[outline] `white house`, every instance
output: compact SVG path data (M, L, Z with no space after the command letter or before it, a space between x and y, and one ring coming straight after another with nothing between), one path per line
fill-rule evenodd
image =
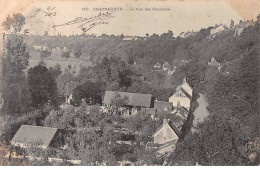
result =
M193 90L191 86L187 83L186 78L187 77L185 77L182 84L176 88L176 92L171 96L169 98L169 102L171 102L172 103L174 107L183 107L189 111L191 103Z
M163 124L155 131L153 135L155 145L156 144L164 144L171 141L176 140L176 142L179 138L181 134L179 130L173 125L169 119L164 119L163 122Z
M183 107L187 109L189 112L191 101L191 96L182 88L178 88L180 89L177 89L175 93L171 96L170 95L169 102L171 102L172 103L174 107Z
M192 98L193 92L193 88L187 83L186 76L183 80L183 83L179 86L178 86L176 90L178 90L179 88L183 88Z

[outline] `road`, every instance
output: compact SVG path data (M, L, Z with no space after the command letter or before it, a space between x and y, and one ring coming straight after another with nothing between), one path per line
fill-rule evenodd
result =
M209 114L208 110L206 108L208 105L207 99L204 95L199 93L200 96L197 101L199 105L200 106L196 108L194 112L194 117L192 131L193 132L195 131L194 127L195 127L199 124L197 123L202 123L204 120Z

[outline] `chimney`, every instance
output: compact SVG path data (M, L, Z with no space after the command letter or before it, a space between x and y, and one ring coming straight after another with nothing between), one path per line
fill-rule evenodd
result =
M163 125L166 125L168 122L168 118L167 120L165 116L165 119L163 121Z
M183 80L183 83L186 83L186 75Z

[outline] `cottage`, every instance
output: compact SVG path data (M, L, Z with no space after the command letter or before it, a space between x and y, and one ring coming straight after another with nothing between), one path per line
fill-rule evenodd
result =
M160 62L157 62L153 67L156 69L161 69L162 66L161 66Z
M176 141L181 137L181 133L174 125L169 119L164 119L163 122L163 124L155 131L153 135L154 143L157 144L164 144L171 141Z
M183 83L179 86L178 86L176 90L178 90L179 88L183 88L192 98L193 93L193 89L188 83L186 79L186 76L183 80Z
M170 66L168 62L166 61L163 65L162 67L164 71L168 71L166 70L170 69Z
M150 94L146 94L132 93L124 92L110 91L106 91L105 94L103 101L103 106L105 106L109 108L112 106L112 101L115 97L117 94L121 97L127 97L128 99L127 104L123 106L127 109L126 110L127 114L132 115L136 114L137 112L137 110L139 110L142 108L149 108L151 107L152 99L152 95Z
M159 101L156 100L154 103L154 108L160 110L167 111L171 111L173 107L172 103L171 102Z
M170 95L169 102L171 102L174 107L183 107L187 109L188 110L190 110L191 99L191 95L190 95L181 87L177 89L175 93L171 96Z
M57 144L57 139L61 134L59 129L59 132L57 128L44 127L40 126L22 125L21 126L14 136L11 141L10 140L11 145L20 147L25 148L28 146L35 146L39 148L45 149L56 144Z
M208 62L209 67L210 66L219 67L220 65L221 64L217 62L214 57L212 57L210 62Z

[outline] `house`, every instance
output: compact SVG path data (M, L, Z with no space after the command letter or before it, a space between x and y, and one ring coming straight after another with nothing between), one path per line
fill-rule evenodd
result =
M178 90L179 88L183 88L192 98L193 93L193 89L187 82L186 77L184 77L183 82L180 86L178 86L176 90Z
M157 157L159 157L159 158L163 156L168 155L171 153L169 152L173 152L175 148L179 138L181 137L181 133L173 123L168 119L164 119L163 122L163 124L154 132L153 137L153 142L148 142L146 145L146 149L152 149L157 151Z
M165 72L167 70L170 69L170 66L168 62L166 61L163 65L162 67Z
M210 38L213 38L221 32L229 28L225 25L221 24L220 25L216 25L214 28L210 29Z
M54 128L38 126L26 125L21 125L21 126L14 136L11 141L10 140L11 145L16 146L23 148L27 148L27 146L35 146L39 148L45 149L51 146L54 146L58 142L60 142L56 140L62 140L58 138L61 137L61 130ZM64 144L63 142L61 145Z
M160 110L167 111L171 111L173 107L172 103L171 102L159 101L155 100L154 104L154 108Z
M161 69L162 66L161 66L160 62L157 62L153 67L156 69Z
M45 45L35 45L33 44L34 49L39 51L43 51L48 49L49 48Z
M169 119L164 119L163 122L163 124L155 131L153 135L154 143L157 144L164 144L171 141L176 141L181 137L181 133L174 125Z
M176 89L176 91L171 97L170 95L169 102L171 102L174 107L183 107L187 109L188 110L190 110L191 100L192 99L191 95L190 95L181 87L179 87L180 88Z
M208 62L208 65L211 66L219 67L220 65L221 64L217 62L214 57L212 57L210 62Z
M158 109L154 108L142 108L141 111L150 116L152 120L156 120L155 121L159 120L158 115Z
M109 108L112 106L112 101L115 97L117 94L121 97L126 97L128 100L126 105L124 105L126 113L126 114L133 115L137 113L137 110L139 110L142 108L150 108L152 103L152 95L150 94L146 94L132 93L124 92L110 91L106 91L105 94L103 101L103 106L105 106Z
M190 109L191 100L192 100L193 91L192 87L188 84L185 77L183 80L183 83L179 86L177 86L176 91L173 95L169 97L169 102L171 102L172 103L174 107L183 107L189 111Z

